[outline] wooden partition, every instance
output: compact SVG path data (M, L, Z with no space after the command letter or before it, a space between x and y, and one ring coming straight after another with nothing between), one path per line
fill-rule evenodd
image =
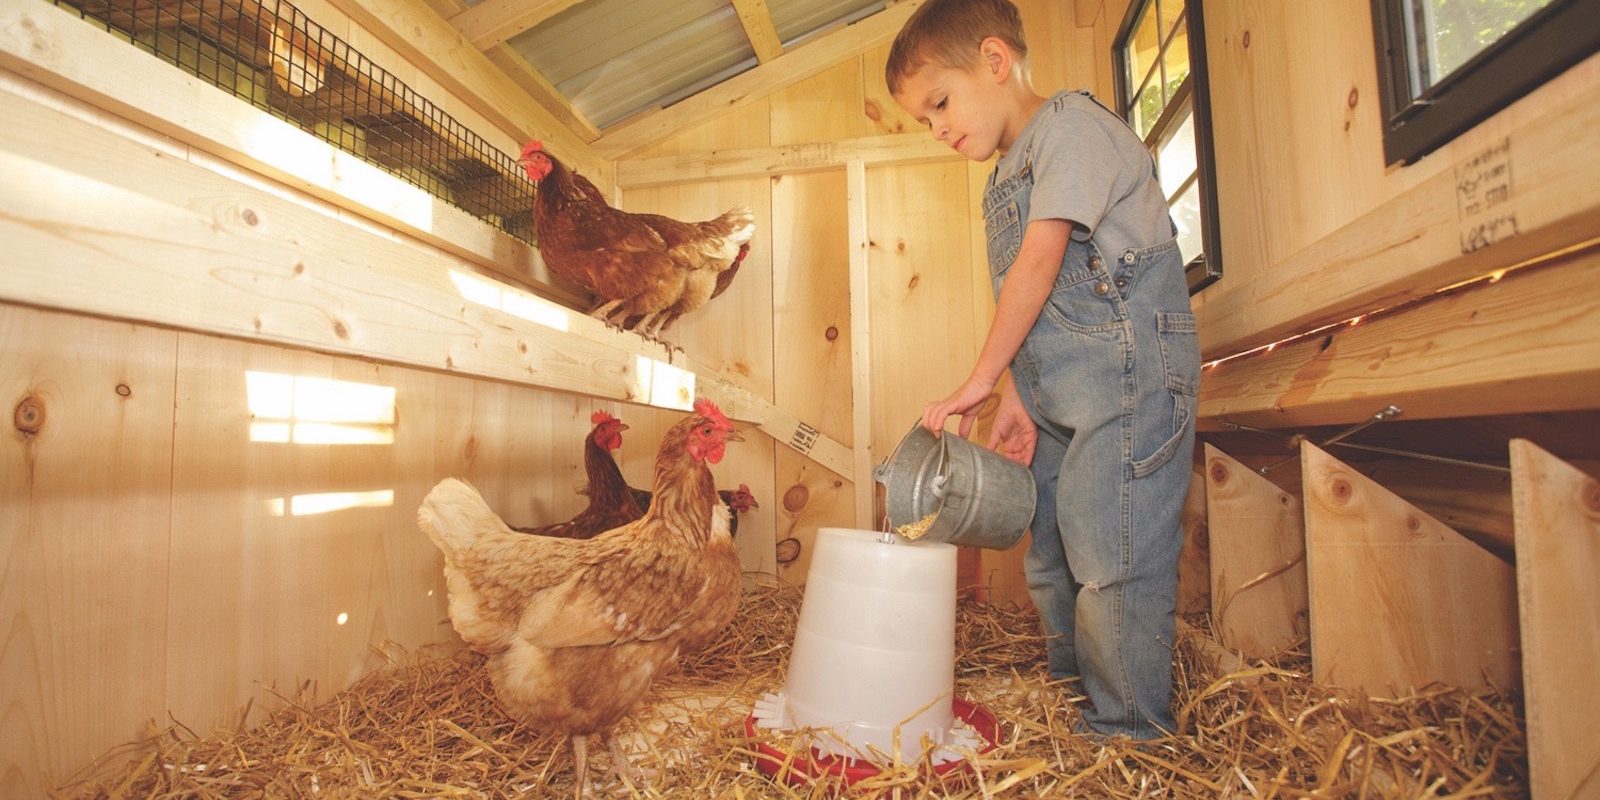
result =
M1515 576L1511 566L1308 442L1301 449L1313 667L1317 682L1365 691L1374 696L1402 696L1435 681L1455 686L1479 686L1486 680L1501 688L1518 686L1516 598Z
M1600 790L1600 705L1593 688L1596 665L1600 663L1600 482L1525 439L1510 442L1512 468L1521 641L1531 785L1533 797L1570 798L1595 796Z
M1305 535L1301 501L1209 444L1205 446L1207 509L1211 539L1210 567L1212 623L1221 643L1251 659L1267 658L1304 639L1309 633L1306 617L1308 607Z

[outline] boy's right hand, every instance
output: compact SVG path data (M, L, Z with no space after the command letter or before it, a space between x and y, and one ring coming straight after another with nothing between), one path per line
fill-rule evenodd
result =
M992 426L988 448L1025 467L1030 466L1037 442L1038 429L1021 402L1014 385L1008 381L1001 393L1000 400Z

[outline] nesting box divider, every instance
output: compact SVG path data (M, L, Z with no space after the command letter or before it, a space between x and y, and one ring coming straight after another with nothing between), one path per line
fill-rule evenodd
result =
M1375 697L1402 696L1433 682L1473 688L1488 682L1499 688L1513 688L1518 682L1515 576L1511 566L1316 446L1304 443L1301 451L1304 497L1313 674L1319 684L1361 690Z
M1600 481L1526 440L1516 439L1510 442L1524 689L1531 788L1533 797L1567 798L1593 795L1600 787L1600 700L1591 688L1600 658Z
M1183 545L1179 555L1177 614L1203 613L1210 609L1211 599L1207 505L1207 495L1204 476L1197 470L1191 472L1191 478L1180 519L1183 535Z
M1305 559L1305 531L1300 500L1208 443L1205 447L1206 514L1210 533L1211 606L1213 625L1222 644L1252 659L1267 658L1294 644L1308 633L1304 619L1309 605Z

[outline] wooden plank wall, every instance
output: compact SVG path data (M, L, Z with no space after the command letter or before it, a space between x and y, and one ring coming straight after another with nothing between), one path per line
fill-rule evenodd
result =
M851 418L848 219L844 168L774 177L762 188L759 180L737 179L624 190L621 207L694 218L722 210L699 200L709 193L730 204L736 198L758 209L758 225L772 233L761 239L728 294L678 323L686 339L739 350L755 381L771 386L774 402L841 441L854 442ZM867 168L867 204L872 460L882 462L934 395L954 389L970 370L992 313L978 203L990 164L971 164L955 157L939 162ZM756 102L722 113L636 155L645 158L725 149L782 146L925 130L896 106L881 78L889 47L884 45ZM827 525L854 526L853 485L779 447L775 460L776 540L795 539L800 556L778 568L785 580L803 582L815 528ZM1042 92L1082 85L1111 87L1109 70L1094 70L1096 30L1076 27L1070 5L1036 0L1019 2L1029 34L1035 81ZM1005 553L965 554L963 582L987 584L993 599L1027 602L1020 574L1021 545ZM771 297L772 321L747 319L727 300L732 296L753 297ZM751 273L770 270L769 284Z

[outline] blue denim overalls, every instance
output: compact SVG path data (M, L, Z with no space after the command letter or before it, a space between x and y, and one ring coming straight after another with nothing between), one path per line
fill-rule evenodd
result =
M1024 572L1049 639L1049 667L1053 677L1083 676L1083 690L1094 708L1084 708L1084 722L1095 732L1153 739L1176 727L1170 710L1177 563L1182 537L1180 518L1190 479L1200 367L1198 344L1181 257L1175 239L1144 249L1102 254L1093 241L1071 239L1049 299L1010 366L1020 396L1040 432L1032 465L1039 496ZM996 184L992 173L983 201L992 285L996 297L1020 248L1034 181L1028 153L1021 172Z

